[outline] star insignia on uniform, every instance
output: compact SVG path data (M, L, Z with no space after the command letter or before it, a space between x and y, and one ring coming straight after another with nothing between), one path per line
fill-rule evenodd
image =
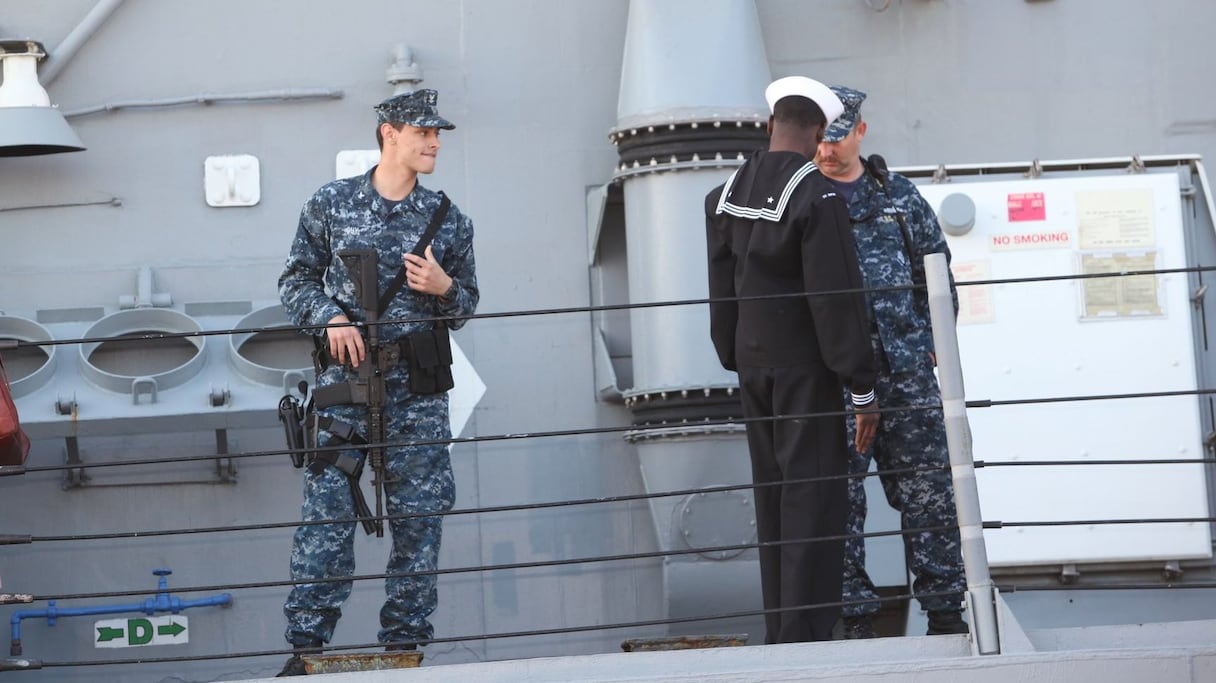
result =
M771 204L775 201L775 198L771 196L767 198L766 203Z

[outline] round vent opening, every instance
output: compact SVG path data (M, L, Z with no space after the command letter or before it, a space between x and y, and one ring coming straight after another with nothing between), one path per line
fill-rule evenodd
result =
M254 382L276 387L288 385L288 377L295 381L312 379L312 368L311 355L314 346L308 336L294 329L274 329L291 327L281 304L255 310L236 323L236 329L249 330L258 328L262 331L236 333L229 336L229 359L237 372Z
M80 345L82 373L94 384L111 391L131 393L133 380L151 378L161 390L181 385L196 375L204 364L205 337L140 338L160 334L183 334L201 331L201 326L192 318L176 311L165 309L135 309L115 313L96 322L85 334L86 338L107 337L106 341L95 341Z
M14 349L8 349L3 352L3 360L13 397L20 397L33 392L45 385L53 374L57 347L52 345L43 346L25 346ZM52 340L52 336L47 329L29 319L7 316L0 316L0 340L15 340L25 342L44 342Z

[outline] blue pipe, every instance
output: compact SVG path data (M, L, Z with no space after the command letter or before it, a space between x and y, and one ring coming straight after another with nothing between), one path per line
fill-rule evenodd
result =
M20 636L20 621L29 618L46 618L49 626L54 626L58 618L63 617L141 612L151 615L161 612L178 613L187 608L210 606L229 606L232 602L231 594L225 593L195 600L183 600L168 593L166 576L172 573L171 569L159 568L152 572L158 577L158 593L153 597L138 603L71 608L58 608L55 601L48 601L47 608L39 610L19 610L13 613L10 618L11 632L10 656L22 656L22 646Z

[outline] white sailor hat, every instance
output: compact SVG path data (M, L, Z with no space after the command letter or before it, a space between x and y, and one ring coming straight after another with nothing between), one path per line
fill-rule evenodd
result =
M817 104L824 113L828 125L832 124L844 111L844 105L836 94L827 86L820 82L813 79L801 76L789 76L774 81L766 88L765 95L771 113L776 103L781 99L788 96L800 96L808 98Z

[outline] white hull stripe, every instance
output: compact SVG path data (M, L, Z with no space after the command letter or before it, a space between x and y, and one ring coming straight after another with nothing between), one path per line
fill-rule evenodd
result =
M759 209L736 205L728 202L727 199L733 186L738 170L733 173L725 184L716 209L717 214L725 213L742 218L757 220L766 220L774 222L779 222L794 191L800 182L809 174L818 168L813 162L807 162L792 175L783 190L776 207L769 209Z

